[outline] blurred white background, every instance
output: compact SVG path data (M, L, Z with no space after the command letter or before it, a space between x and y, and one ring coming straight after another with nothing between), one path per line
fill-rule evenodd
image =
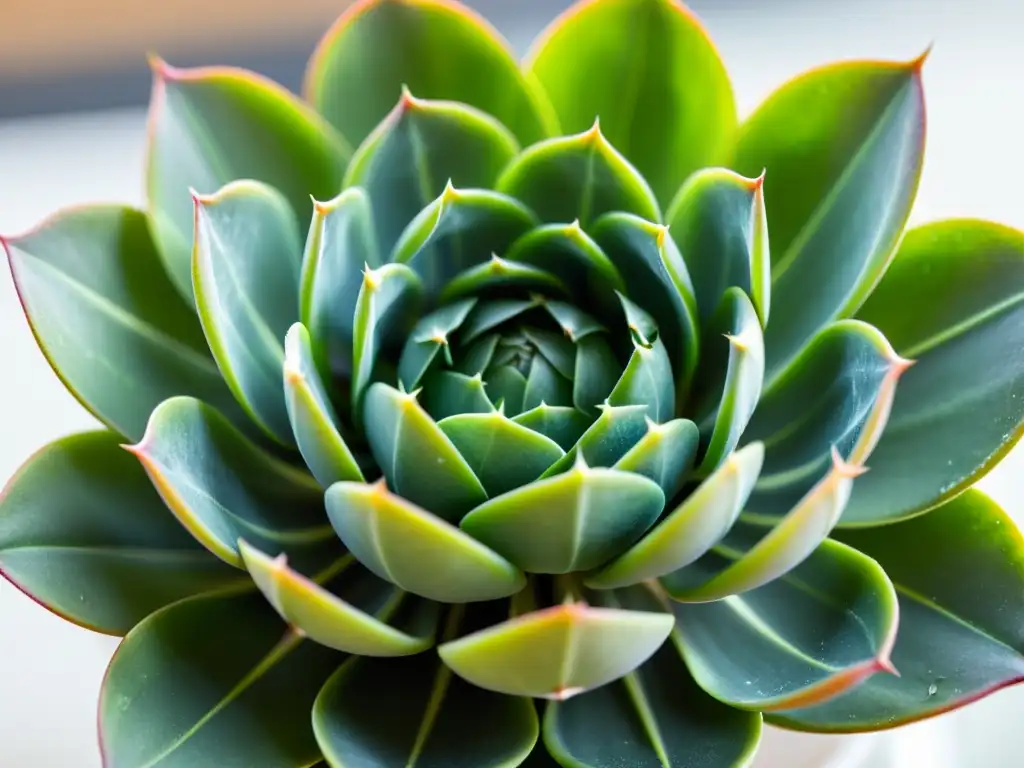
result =
M717 41L733 76L744 115L784 80L811 66L837 59L858 57L913 58L934 40L936 46L924 70L929 119L926 168L913 221L918 222L949 216L980 216L1024 228L1024 148L1021 125L1024 121L1024 8L1018 0L888 0L745 2L724 0L694 4ZM3 582L0 586L0 761L2 768L97 768L95 704L104 665L117 642L65 624ZM16 234L58 207L94 200L141 202L144 111L129 110L0 122L0 233ZM92 419L65 392L34 345L5 266L0 276L0 482L5 481L31 452L55 438L93 425ZM1002 692L968 709L869 742L877 751L863 764L871 767L998 768L1024 765L1014 741L1024 717L1024 688ZM758 765L788 768L819 768L834 742L812 738L794 743L772 736ZM1024 523L1021 479L1024 449L1018 449L982 485ZM520 49L535 27L530 28L510 35Z

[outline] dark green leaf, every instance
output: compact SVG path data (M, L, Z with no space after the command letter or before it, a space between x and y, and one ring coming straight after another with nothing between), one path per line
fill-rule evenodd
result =
M527 411L546 403L556 406L570 406L573 399L573 387L571 381L560 374L543 354L534 356L531 362L523 402L522 410Z
M451 357L449 336L459 328L474 305L475 299L469 298L445 306L423 317L405 340L398 366L398 374L399 380L408 392L415 389L434 361L439 351L444 349L447 357Z
M672 499L680 490L697 454L699 443L699 433L694 423L686 419L677 419L661 424L656 424L648 419L646 434L614 464L613 468L646 476L659 484L668 499Z
M480 303L476 306L460 329L459 340L464 344L516 317L520 316L538 305L539 301L532 299L500 299Z
M515 417L512 420L550 438L564 450L568 451L573 447L589 427L592 421L589 417L572 407L558 406L542 404Z
M573 401L574 406L581 411L592 414L601 409L605 404L621 375L621 367L603 333L592 333L578 340L575 363Z
M653 319L644 311L620 294L621 300L633 341L634 350L624 371L608 397L607 403L612 406L624 406L638 404L647 405L647 416L657 424L671 419L675 411L675 391L672 365Z
M436 421L458 414L469 413L489 413L495 409L485 390L485 385L480 374L470 376L452 371L439 371L429 376L424 384L421 398L424 410Z
M642 440L649 430L650 419L647 415L647 407L643 405L617 406L605 406L599 408L599 416L570 449L565 456L545 472L545 477L553 476L571 468L580 454L589 466L610 467L620 460L636 445Z
M442 303L463 297L504 291L533 292L561 297L567 295L567 290L563 282L549 271L531 265L513 261L492 254L490 259L466 270L452 278L443 289L439 298Z

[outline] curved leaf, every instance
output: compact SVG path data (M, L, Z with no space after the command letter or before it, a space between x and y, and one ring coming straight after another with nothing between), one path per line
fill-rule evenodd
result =
M360 562L377 575L409 592L442 602L459 603L492 600L517 593L526 584L524 574L498 554L448 523L387 490L381 481L373 485L354 483L338 483L328 489L326 499L329 518L340 538Z
M121 437L105 430L76 434L51 443L29 459L11 479L0 496L0 573L19 589L67 621L107 634L123 634L159 607L196 594L243 582L244 576L205 551L168 511L137 462L120 447Z
M617 470L587 467L582 461L571 471L518 488L476 507L462 520L461 528L469 534L530 573L568 573L597 567L636 541L656 520L665 503L664 495L657 484L645 477Z
M697 682L718 700L751 711L772 712L819 704L854 689L880 672L895 673L889 658L896 638L899 614L896 592L879 563L841 543L825 540L810 557L786 575L746 594L704 604L673 604L682 653Z
M884 332L899 354L917 362L901 379L886 430L876 448L872 474L857 484L842 522L846 525L866 525L899 519L947 501L983 476L1015 445L1024 430L1024 372L1016 362L1024 339L1024 233L982 221L958 220L928 225L908 232L891 267L858 315Z
M515 417L513 421L529 428L551 439L567 452L575 445L591 424L591 419L581 412L571 407L542 404Z
M301 255L300 239L294 215L284 198L271 188L259 183L243 181L230 184L209 197L195 197L195 234L192 266L196 305L211 351L232 392L256 423L281 444L294 446L281 381L281 369L284 357L283 340L290 326L299 318L297 298Z
M921 79L924 56L910 63L864 61L846 62L810 71L782 86L742 125L732 167L746 176L756 176L766 169L765 197L772 202L769 225L772 247L772 318L766 330L766 381L769 388L817 331L833 320L852 314L862 303L887 266L915 199L922 166L924 145L924 106Z
M592 333L578 339L573 380L573 404L578 410L591 414L604 408L607 400L621 376L621 367L603 334Z
M658 222L661 216L657 200L644 178L604 137L598 124L595 120L592 128L581 133L546 140L529 147L515 158L502 173L496 184L496 189L526 203L543 221L551 223L578 221L585 228L600 215L610 211L624 211Z
M357 146L389 111L404 85L425 98L454 100L488 112L512 130L525 145L555 132L555 119L541 91L522 74L509 46L483 18L461 4L431 0L396 2L392 0L366 0L352 5L323 37L306 71L304 96L341 131L352 144Z
M144 620L127 635L110 662L100 695L99 726L104 765L110 768L134 768L158 765L168 768L186 768L213 763L221 765L240 764L254 768L304 768L315 763L320 755L308 717L319 689L344 656L309 641L286 627L259 594L222 593L195 597L171 605Z
M764 175L751 180L726 169L713 168L696 172L683 184L669 208L666 219L685 262L692 282L700 319L705 320L713 315L721 298L729 287L739 287L751 299L763 327L767 327L770 307L771 267L763 185Z
M461 342L465 344L538 306L539 301L534 299L499 299L491 301L481 302L476 306L460 329L459 338Z
M530 364L530 370L527 376L527 383L524 393L522 411L529 411L542 404L549 403L555 406L570 406L573 399L573 389L572 382L561 374L542 353L534 356Z
M657 423L661 423L671 419L675 412L675 390L672 364L652 318L648 314L620 294L632 338L634 348L626 367L618 381L608 396L607 402L609 406L646 405L648 418ZM646 327L641 331L638 324L642 324Z
M406 89L397 104L361 146L352 159L344 180L344 187L360 186L366 190L373 204L373 215L379 244L384 254L390 252L405 228L421 210L442 193L447 184L462 188L492 188L502 169L518 151L518 145L512 135L493 118L464 104L448 101L429 101L416 98Z
M293 560L301 560L305 570L323 567L338 554L332 528L325 519L322 492L314 478L258 449L228 423L216 410L193 398L179 397L167 400L154 411L143 440L127 449L138 458L163 500L185 528L208 549L228 564L244 567L236 544L241 537L263 550L276 555L287 548Z
M285 554L272 558L241 540L239 548L246 567L257 586L282 619L306 637L325 646L354 655L390 657L416 654L432 646L439 611L435 603L421 603L412 620L414 635L388 625L402 606L404 593L359 567L346 567L342 573L345 580L336 579L347 600L336 595L328 588L306 578L288 566ZM353 577L347 572L359 570Z
M646 405L606 406L599 407L599 416L589 427L563 458L550 467L542 477L550 477L569 470L581 457L588 466L611 467L623 458L651 429Z
M187 193L190 188L207 195L238 179L251 179L265 183L282 193L300 223L308 220L312 209L311 197L328 200L338 192L350 150L324 120L309 107L275 83L243 70L221 67L179 70L153 59L154 80L149 111L146 194L153 235L172 281L186 299L192 300L193 284L190 268L194 209Z
M433 363L439 351L443 350L450 362L451 356L449 336L460 327L475 304L475 299L471 298L445 305L422 318L406 339L404 343L398 365L398 377L404 388L408 391L416 388Z
M443 766L447 768L503 768L520 764L536 743L539 728L533 703L527 698L504 696L470 684L458 677L433 653L398 659L351 658L327 682L313 706L313 727L323 752L331 765ZM446 639L462 627L462 605L451 610L446 629Z
M383 256L377 247L369 198L364 190L353 186L327 202L314 202L313 216L306 241L301 271L299 304L301 321L310 332L314 356L321 375L326 379L333 377L350 378L352 373L353 331L356 302L362 283L362 273L365 268L374 269L382 265Z
M608 0L574 6L548 27L527 57L526 68L537 77L550 98L565 132L583 131L599 116L610 141L623 152L649 181L659 199L666 204L683 180L695 170L720 162L731 146L737 123L736 106L728 75L711 40L695 16L676 0Z
M842 540L878 562L894 583L899 600L900 628L891 659L901 676L877 675L847 693L821 705L772 714L771 721L785 727L811 731L851 732L895 727L964 706L1009 685L1024 681L1024 627L1019 619L1024 611L1024 539L1011 517L981 492L971 489L927 514L884 527L840 532Z
M421 397L424 410L436 421L440 421L450 416L466 413L488 413L494 410L494 406L488 397L482 377L479 373L473 376L453 371L438 371L430 376L424 384Z
M132 440L141 438L152 409L167 397L181 394L194 395L244 420L212 359L195 314L172 290L141 212L121 206L92 206L59 212L25 235L0 239L8 258L19 298L41 351L67 388L98 420Z
M486 373L484 381L488 396L492 402L499 406L503 412L514 416L522 412L528 383L526 378L516 367L509 365L500 365L493 368Z
M669 501L680 491L686 476L691 468L699 447L699 434L695 424L687 419L675 419L663 424L657 424L648 419L646 434L613 465L614 469L631 472L645 476L659 484Z
M440 645L438 651L445 664L459 676L477 686L509 695L564 700L618 679L644 662L663 644L674 626L671 614L646 610L628 610L589 606L581 602L569 601L560 605L520 616Z
M489 260L467 269L451 279L440 294L439 301L444 303L468 296L511 290L522 292L538 292L542 294L563 297L568 293L563 282L549 271L524 263L512 261L492 254Z
M470 467L452 443L416 400L415 394L405 394L378 382L369 388L366 399L366 431L371 450L389 485L396 493L415 504L423 506L439 517L451 521L457 521L467 512L487 498L484 488Z

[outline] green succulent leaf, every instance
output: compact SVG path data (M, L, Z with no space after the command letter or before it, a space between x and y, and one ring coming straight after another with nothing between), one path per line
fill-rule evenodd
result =
M842 540L877 561L894 583L899 601L900 628L891 659L900 676L876 675L850 691L821 705L773 713L770 720L784 727L812 731L849 732L889 728L953 710L1024 679L1024 639L1020 617L1024 611L1024 539L1011 517L981 492L971 489L924 515L882 527L840 533Z
M769 224L772 246L772 319L766 330L766 380L770 386L818 331L833 320L852 314L863 302L884 271L906 223L918 187L924 152L924 105L921 78L923 58L909 63L877 62L848 62L814 70L782 86L741 126L733 167L743 175L754 176L766 169L765 197L772 202Z
M283 196L268 186L254 182L233 182L209 197L195 199L195 235L192 266L196 305L208 343L229 387L245 410L267 434L286 446L294 445L281 380L285 334L299 316L297 298L301 256L301 242L294 215Z
M542 358L564 379L571 382L575 374L575 364L576 352L573 342L566 335L552 331L524 326L521 330L526 339L536 348Z
M665 503L664 494L656 483L643 476L611 469L587 467L584 462L578 462L572 470L519 488L489 501L471 511L461 522L462 529L528 572L560 574L595 568L635 542L656 520Z
M421 600L411 622L417 631L411 634L389 625L407 597L404 593L362 568L353 564L350 556L341 561L341 578L334 578L344 595L340 597L329 588L334 584L323 586L288 567L285 556L272 558L241 540L239 548L246 567L257 586L282 619L312 640L336 650L355 655L389 657L417 654L433 645L439 611L436 603Z
M551 439L513 421L498 411L487 413L466 413L450 416L437 424L469 464L488 494L492 498L534 481L552 464L564 455L564 451Z
M162 499L186 529L221 560L240 568L244 566L236 544L241 537L268 553L278 554L286 548L294 561L301 562L304 571L323 567L336 557L338 549L333 531L325 517L321 488L311 476L257 448L211 407L190 397L176 397L163 402L153 413L142 441L127 449L138 458Z
M543 404L524 412L513 418L514 422L527 427L551 439L564 450L568 451L575 445L590 426L591 419L573 407Z
M174 293L159 258L142 212L108 204L61 211L32 231L18 237L0 238L11 267L15 285L32 331L46 359L71 393L105 425L133 440L141 437L152 409L167 397L182 394L197 396L221 408L239 421L243 418L211 357L202 330L191 309Z
M567 406L571 404L573 399L573 386L571 381L563 376L548 360L542 353L534 356L527 379L527 383L523 400L522 411L527 411L546 403L550 403L556 406Z
M616 768L627 765L638 768L663 768L668 765L690 768L737 768L748 765L756 750L761 731L761 714L735 709L714 699L697 685L680 656L680 638L674 632L671 641L661 646L647 662L617 681L563 701L548 703L544 721L544 741L561 764L575 768ZM647 590L633 589L604 596L626 607L650 610L656 605Z
M341 480L363 481L363 473L340 431L339 422L325 386L315 366L310 334L301 323L296 323L289 331L285 339L284 379L285 399L292 430L303 459L313 475L324 489Z
M498 299L492 301L480 302L469 315L461 327L459 336L461 343L466 344L488 332L536 307L540 301L532 299Z
M680 3L673 0L610 0L576 5L557 20L538 39L524 66L535 75L549 96L565 132L583 131L599 116L608 139L646 176L659 200L666 204L683 180L695 170L720 162L731 147L737 124L736 105L727 72L715 48L699 21Z
M696 173L683 184L669 208L666 219L672 235L685 261L687 271L692 281L700 318L703 322L713 315L721 298L729 287L741 288L751 299L763 328L768 326L771 286L771 265L763 185L764 177L749 179L726 169L710 168Z
M639 542L586 580L587 586L600 589L609 589L627 586L670 574L696 561L724 538L737 519L748 499L761 468L764 456L763 445L753 443L732 454L692 493Z
M160 765L169 768L188 768L213 762L220 765L240 764L253 768L304 768L318 762L320 755L308 717L320 687L345 657L304 638L284 625L259 594L222 593L196 596L173 604L146 618L126 636L110 663L100 695L99 728L105 767L120 768Z
M599 216L610 211L628 212L655 222L660 221L661 212L654 194L643 177L608 141L592 117L593 127L581 133L546 140L529 147L516 157L502 173L496 185L497 189L525 203L545 222L553 223L578 221L585 229Z
M425 98L450 100L465 103L489 113L512 130L524 145L556 132L556 120L541 90L521 71L509 46L485 20L461 4L429 1L370 0L352 6L323 37L307 69L303 94L356 147L386 115L405 86Z
M366 400L366 431L372 452L386 479L390 488L413 503L424 507L445 520L458 521L473 507L486 500L487 496L483 486L469 465L449 439L417 401L415 395L401 392L378 382L369 388Z
M908 232L891 267L857 316L882 330L900 355L917 361L902 377L887 425L875 451L871 474L858 483L842 522L846 525L870 525L903 518L947 501L983 476L1017 443L1024 429L1024 374L1015 361L1024 342L1024 233L978 220L956 220L923 226ZM933 447L944 446L938 461Z
M453 371L438 371L430 376L424 386L421 396L424 409L436 423L453 415L472 413L490 413L495 409L485 390L485 385L480 374L472 376Z
M351 187L327 202L315 202L312 220L306 242L301 271L299 305L301 321L310 332L314 356L321 375L327 380L334 376L347 379L352 373L353 335L356 302L362 285L362 271L366 268L374 269L382 265L383 257L377 245L369 199L365 191L357 187Z
M577 409L592 415L603 407L619 379L621 374L621 367L603 334L593 333L578 340L577 346L573 382L573 403Z
M504 768L521 764L536 743L539 730L535 708L529 698L507 696L482 689L459 678L433 654L424 654L400 659L351 658L327 682L314 704L313 727L322 750L331 766L390 765L455 768ZM450 610L446 636L464 627L463 605ZM473 616L474 606L465 612Z
M569 470L582 458L587 465L594 467L611 467L623 458L632 448L638 444L651 429L651 422L647 414L647 406L642 405L614 406L604 405L599 408L599 414L565 456L549 468L542 477L551 477Z
M404 388L408 391L415 389L434 362L438 353L443 351L450 360L451 356L449 336L459 328L476 302L475 298L468 298L443 306L423 317L409 335L403 347L398 366L398 377Z
M613 465L614 469L636 473L657 482L664 492L666 499L672 499L681 489L687 475L691 469L699 447L699 433L695 424L687 419L675 419L660 425L648 420L646 434Z
M446 603L460 603L492 600L512 595L526 585L523 573L497 553L439 517L388 491L382 482L372 485L353 483L339 483L328 489L326 497L328 515L339 537L360 562L380 577L411 593Z
M662 423L672 418L675 412L675 393L672 364L652 317L620 294L621 300L633 339L633 351L625 369L607 399L609 406L646 405L648 417L656 423Z
M879 673L895 671L888 659L896 639L899 614L896 593L880 564L842 543L825 540L808 559L783 577L745 594L703 604L673 604L683 657L698 683L716 699L741 709L770 712L815 706L855 689Z
M366 190L373 204L373 213L379 245L384 253L390 252L409 223L425 207L445 190L446 185L458 187L491 188L506 164L517 154L519 147L513 136L493 118L467 105L449 101L430 101L416 98L406 90L388 115L358 149L343 180L345 187L360 186Z
M0 573L18 588L66 620L106 634L122 635L156 609L192 595L244 582L244 576L205 551L169 513L136 460L121 448L121 437L109 431L92 431L65 437L46 446L23 465L0 495Z
M645 662L664 642L671 632L674 620L670 614L660 611L593 607L582 602L570 600L560 605L522 615L442 644L437 650L444 663L463 679L482 688L511 695L564 700L616 680Z
M564 335L571 341L578 342L587 336L606 329L593 317L581 309L572 304L558 301L545 301L543 304L548 313L562 329Z
M560 297L566 296L568 292L564 283L551 272L532 265L514 261L493 254L489 260L464 270L450 280L440 294L439 301L443 303L470 296L514 290L521 292L533 292Z
M186 192L190 188L207 195L238 179L253 179L279 190L300 222L306 222L312 211L311 197L329 200L340 188L350 149L318 114L280 86L246 71L223 67L180 70L154 59L155 77L150 106L146 190L149 216L154 238L173 284L189 302L193 295L191 256L194 208Z

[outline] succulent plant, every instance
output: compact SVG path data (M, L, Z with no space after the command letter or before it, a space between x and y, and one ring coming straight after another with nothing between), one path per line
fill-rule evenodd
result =
M675 0L591 0L556 19L521 65L491 26L451 0L363 0L346 12L322 41L309 67L304 99L248 72L222 68L180 70L154 59L145 210L114 204L63 211L3 245L34 336L57 375L104 428L56 440L26 462L0 500L0 569L13 584L68 621L123 638L103 683L98 718L106 767L194 766L400 768L739 766L752 761L764 721L785 728L836 733L884 729L953 709L1024 677L1024 544L1010 517L973 485L1018 441L1024 421L1024 235L991 222L956 219L905 230L924 154L923 56L910 62L850 61L814 70L786 83L741 124L725 68L699 22Z

